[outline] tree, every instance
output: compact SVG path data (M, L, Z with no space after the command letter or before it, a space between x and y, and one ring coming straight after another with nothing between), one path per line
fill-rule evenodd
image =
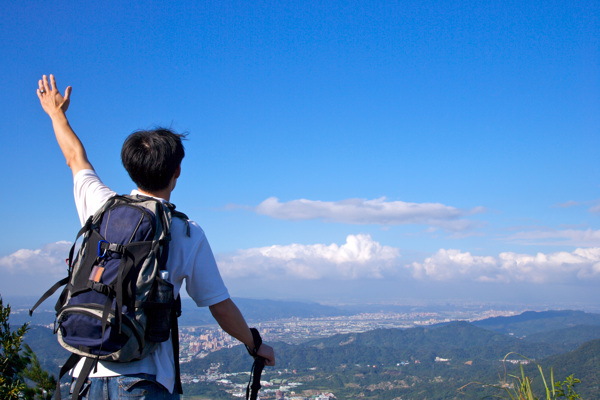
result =
M28 322L16 330L11 331L9 321L11 309L9 304L4 307L2 298L0 296L0 399L51 399L56 383L55 378L42 369L37 358L29 346L22 342L28 328ZM35 386L28 386L29 381Z

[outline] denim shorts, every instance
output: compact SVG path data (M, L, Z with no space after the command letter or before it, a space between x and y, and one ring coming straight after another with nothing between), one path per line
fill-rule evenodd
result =
M171 394L165 387L156 382L155 375L143 374L126 375L111 377L107 377L89 378L82 388L82 400L116 400L120 399L139 400L176 400L180 399L180 395L176 393ZM75 386L73 382L72 388Z

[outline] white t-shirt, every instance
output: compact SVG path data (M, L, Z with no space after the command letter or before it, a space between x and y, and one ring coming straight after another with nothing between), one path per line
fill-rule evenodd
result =
M210 246L202 229L193 221L189 220L190 236L185 235L187 229L183 220L174 217L171 228L171 241L169 245L169 256L167 262L167 269L169 273L169 280L174 286L175 297L179 292L185 279L186 291L198 306L211 306L229 298L228 292L221 277ZM158 349L142 360L127 363L99 362L97 372L90 372L90 377L101 377L140 373L145 373L155 375L158 382L173 392L175 380L174 358L171 338L167 341L159 344ZM81 170L74 178L74 198L82 227L88 218L96 212L108 199L117 194L104 184L93 170ZM74 368L73 376L77 376L82 365L82 361ZM133 190L131 194L139 194L138 190Z

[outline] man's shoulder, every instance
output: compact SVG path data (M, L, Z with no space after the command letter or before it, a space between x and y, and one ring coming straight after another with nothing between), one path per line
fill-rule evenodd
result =
M171 233L173 240L191 240L196 241L205 239L205 234L203 229L194 221L190 219L187 219L176 216L172 216L172 220ZM189 235L187 234L189 229Z

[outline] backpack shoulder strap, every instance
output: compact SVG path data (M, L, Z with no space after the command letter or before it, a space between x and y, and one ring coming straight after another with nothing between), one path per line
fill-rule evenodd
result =
M166 203L163 203L170 212L173 217L176 217L184 221L186 228L186 236L190 238L190 232L189 219L187 215L177 210L175 205L169 202L164 202Z
M189 237L190 237L191 233L190 230L189 219L186 214L183 213L178 211L173 210L171 213L172 213L172 215L183 220L185 224L186 228L186 236Z
M181 383L179 355L179 339L178 318L181 314L181 300L179 294L175 301L175 305L172 309L171 324L171 339L173 347L174 360L175 366L175 389L179 394L183 394L182 384Z

